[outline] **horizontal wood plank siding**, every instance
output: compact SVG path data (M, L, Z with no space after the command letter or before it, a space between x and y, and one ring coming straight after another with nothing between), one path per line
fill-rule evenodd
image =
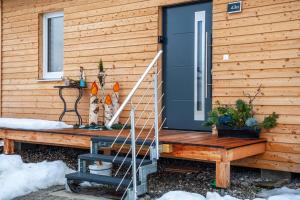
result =
M261 120L267 115L274 111L280 114L279 122L279 126L269 131L264 131L260 137L268 139L267 152L261 155L239 161L234 164L245 166L296 172L300 172L299 162L300 158L300 137L299 133L300 125L300 35L300 2L293 0L249 0L243 1L243 9L242 13L234 14L226 14L226 7L229 0L215 0L213 13L213 102L218 101L224 104L233 104L238 97L247 100L244 94L254 94L258 86L262 85L262 95L256 98L255 103L255 110L257 117ZM229 61L223 61L224 53L229 55Z
M147 65L155 55L160 45L157 42L157 37L161 31L161 21L160 6L166 6L197 1L191 0L50 0L3 0L2 10L1 43L1 95L1 107L2 115L6 117L24 117L57 120L63 106L58 96L58 91L52 87L63 82L38 82L41 65L39 54L40 27L39 17L42 13L63 10L65 15L64 54L64 75L78 80L80 66L84 66L89 87L96 78L98 60L102 58L108 74L107 81L107 93L110 93L114 82L119 80L121 87L121 101L123 100ZM231 0L213 0L213 102L218 101L225 104L233 104L236 99L241 98L245 99L244 93L253 94L258 86L262 85L263 95L258 97L254 103L257 116L260 120L274 111L280 114L278 127L262 134L268 141L266 153L235 163L240 165L287 171L300 172L300 51L300 2L296 0L243 0L243 12L236 14L226 14L227 4ZM87 88L80 104L79 109L85 123L88 121L89 91ZM77 95L76 91L66 89L65 94L67 103L73 103ZM68 113L64 120L69 123L74 123L76 119L74 115ZM151 81L148 76L147 81L137 93L141 96ZM128 106L120 118L123 122L130 112ZM223 61L224 53L229 55L229 61ZM138 110L143 109L146 105L146 99ZM145 122L147 115L143 116L141 122Z
M26 0L16 0L13 4L9 1L4 1L3 10L3 72L2 91L5 95L2 105L4 117L23 117L56 120L61 112L63 107L57 91L53 86L62 84L62 82L38 82L40 65L39 59L39 15L48 12L64 10L64 75L74 79L79 79L79 66L84 66L89 86L96 79L98 61L102 58L108 74L107 80L107 94L112 92L112 86L115 81L119 81L121 86L120 99L123 100L147 65L155 55L158 49L157 39L158 33L158 7L156 2L151 0L122 0L118 1L108 0L99 1L95 0L86 1L80 0L70 0L66 1L60 0L51 1L43 0L38 1ZM88 120L89 92L87 88L78 108L86 124ZM77 91L65 90L66 103L73 104L77 95ZM76 117L68 112L64 120L69 123L75 123ZM127 107L120 120L125 120L129 113ZM144 108L146 103L142 103L139 110ZM146 113L142 117L141 122L145 121ZM142 88L146 88L148 83L144 83ZM141 94L142 90L136 93ZM101 119L101 111L99 119Z

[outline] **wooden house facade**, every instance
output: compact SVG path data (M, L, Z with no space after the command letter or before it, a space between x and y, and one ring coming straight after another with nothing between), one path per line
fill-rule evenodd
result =
M45 54L45 16L50 13L63 17L63 31L63 41L63 61L62 73L64 77L78 79L80 66L84 67L89 88L93 81L97 80L98 62L102 58L107 75L106 93L109 93L115 81L119 81L121 88L121 101L126 96L146 67L160 49L164 49L164 56L159 64L163 74L162 79L172 80L164 90L175 90L186 85L194 77L187 77L188 72L180 73L180 79L173 80L165 67L172 59L193 57L193 52L186 51L185 46L189 41L181 40L181 36L192 39L188 31L172 34L177 30L189 30L181 27L198 25L197 31L207 46L198 50L210 53L207 59L210 74L206 74L209 86L205 90L209 97L208 107L218 101L224 104L232 104L239 98L246 99L245 93L254 93L258 87L262 85L262 94L254 101L256 116L260 119L273 112L279 113L279 125L270 131L262 133L261 137L268 140L265 154L241 160L234 164L244 166L300 173L300 0L243 0L241 12L228 14L228 4L231 0L214 0L210 1L194 0L1 0L1 49L0 53L1 65L1 97L0 108L2 117L31 118L57 120L62 110L63 105L54 86L63 84L62 80L45 78L44 70ZM89 94L91 90L85 89L79 108L85 124L88 120ZM184 14L190 9L194 16L195 10L204 8L205 16L200 11L189 25L183 21L190 16ZM70 90L65 93L67 103L72 103L77 95L76 91ZM70 114L63 119L72 124L77 118ZM58 21L52 24L62 24ZM173 123L169 122L171 129Z

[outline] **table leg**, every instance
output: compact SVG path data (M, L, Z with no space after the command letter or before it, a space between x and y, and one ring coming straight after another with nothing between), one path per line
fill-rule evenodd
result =
M62 91L63 88L59 88L59 95L62 101L63 101L64 107L63 111L60 116L59 119L59 121L63 121L62 120L66 112L67 108L65 99L63 98Z
M74 109L75 112L78 118L79 125L82 125L82 118L79 113L78 110L78 104L82 97L83 90L81 89L83 88L78 88L78 92L79 92L78 96L75 102Z

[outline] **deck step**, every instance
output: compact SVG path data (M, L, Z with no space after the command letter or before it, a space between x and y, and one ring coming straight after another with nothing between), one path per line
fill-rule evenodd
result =
M81 154L83 155L79 155L79 159L83 160L98 161L110 162L120 164L122 163L124 159L126 160L124 162L125 165L130 165L132 160L133 159L129 157L127 158L119 156L118 157L106 155L98 154ZM148 165L152 163L152 161L147 159L141 160L143 159L136 159L136 160L138 167L141 163L141 166ZM115 160L113 159L115 158Z
M95 137L91 138L91 141L95 143L98 142L105 142L110 143L114 142L115 139L115 137L101 136L99 137ZM123 144L126 139L127 138L118 138L115 142L117 144ZM144 145L149 146L151 145L151 142L153 146L154 145L156 144L150 140L146 140L144 144ZM144 141L143 139L138 139L136 142L137 145L142 145ZM130 138L124 143L127 144L131 144L131 140Z
M122 181L122 179L123 178L115 177L105 176L93 174L80 172L73 172L75 173L67 174L66 177L69 180L73 180L83 182L85 181L95 183L108 185L112 185L117 186L121 183L121 187L127 187L130 183L131 180L129 179L125 179Z

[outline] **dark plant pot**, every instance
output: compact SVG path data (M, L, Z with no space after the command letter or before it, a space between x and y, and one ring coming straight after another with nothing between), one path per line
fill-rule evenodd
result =
M260 132L261 130L259 129L255 130L250 128L244 127L246 128L235 128L227 127L217 126L218 133L218 137L225 137L242 138L259 138Z

